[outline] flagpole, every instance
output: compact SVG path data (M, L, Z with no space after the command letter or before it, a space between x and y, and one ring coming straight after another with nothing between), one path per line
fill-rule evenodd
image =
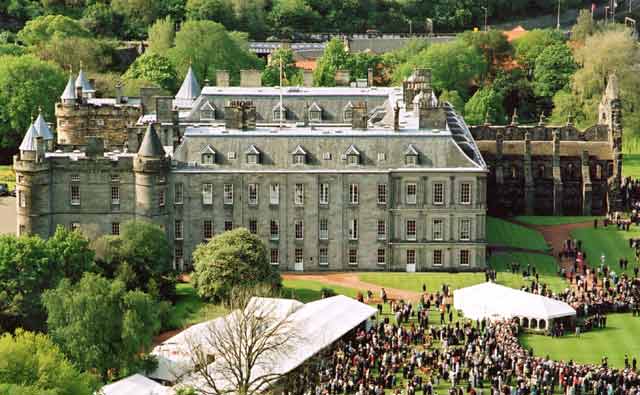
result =
M281 129L283 125L283 94L282 90L283 72L282 55L282 51L280 54L280 59L279 72L280 70L279 86L280 102L278 112L279 110L279 128Z

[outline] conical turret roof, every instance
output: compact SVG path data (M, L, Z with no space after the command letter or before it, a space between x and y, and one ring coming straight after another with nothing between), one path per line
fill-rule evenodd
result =
M200 94L201 90L199 84L191 66L190 65L186 76L175 98L179 100L193 100L197 98Z
M33 123L31 123L28 130L23 139L19 147L19 151L36 151L36 144L35 139L38 135Z
M95 91L94 89L87 78L82 68L81 68L78 75L77 79L75 81L75 87L78 88L82 88L83 93L86 92L91 92Z
M61 97L62 100L76 100L77 98L75 90L75 80L71 74L68 81L68 82L63 93Z
M47 124L43 116L41 110L34 124L35 129L36 129L38 136L42 136L44 140L53 140L53 134L51 130Z
M165 152L158 136L153 125L150 124L147 129L137 154L143 157L165 157Z

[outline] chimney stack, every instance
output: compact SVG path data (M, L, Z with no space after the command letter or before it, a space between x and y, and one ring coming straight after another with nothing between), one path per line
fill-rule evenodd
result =
M262 87L261 77L261 73L259 70L252 69L248 70L240 70L240 87Z
M373 68L368 68L367 75L367 83L368 87L373 87L374 85L374 72Z
M350 84L350 72L347 70L337 70L335 74L335 82L336 86L349 86Z
M367 103L363 101L354 104L352 111L352 129L366 130L368 125L368 120Z
M225 125L226 129L247 130L254 130L256 126L256 109L254 104L250 101L232 100L225 107Z
M217 70L216 75L216 85L219 87L226 87L230 86L230 81L229 72L225 70Z

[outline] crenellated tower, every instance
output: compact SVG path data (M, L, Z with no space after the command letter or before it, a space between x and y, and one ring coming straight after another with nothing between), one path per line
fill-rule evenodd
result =
M169 206L168 198L169 172L170 162L166 155L160 140L153 125L149 125L146 131L134 161L133 169L135 174L135 194L136 198L135 213L136 218L146 219L156 223L162 226L166 226L167 212L164 206Z

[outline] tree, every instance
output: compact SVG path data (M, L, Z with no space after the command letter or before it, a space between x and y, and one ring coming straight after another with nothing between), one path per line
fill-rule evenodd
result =
M596 32L598 27L594 20L590 10L584 9L580 11L576 23L571 30L571 40L579 43L583 43L587 38Z
M163 55L165 55L174 44L175 36L175 28L173 20L169 17L163 19L159 19L149 28L148 35L148 41L149 43L148 52Z
M314 72L314 85L319 86L335 86L335 75L337 70L345 69L347 66L349 55L345 49L342 41L338 38L334 38L327 43L322 56L318 59L315 71Z
M152 337L160 328L157 305L151 296L140 291L126 291L125 285L120 281L111 281L93 273L86 273L76 285L65 279L57 288L45 292L43 299L48 315L47 323L50 335L75 365L84 370L96 370L105 381L113 369L119 374L133 373L144 363L141 354L152 346Z
M306 0L274 0L271 11L269 14L269 18L275 30L280 32L309 31L313 31L320 19L319 14L309 6Z
M195 389L200 393L210 395L258 395L281 378L283 374L273 373L268 368L289 355L307 340L302 337L300 329L291 318L293 311L277 312L275 304L267 303L251 302L251 296L256 294L245 288L232 290L227 306L234 312L223 318L222 322L205 330L204 336L197 339L188 339L190 360L195 368L193 373L198 379ZM215 356L215 360L211 361L210 356Z
M229 70L233 83L239 81L239 74L241 69L260 68L261 64L258 58L248 50L248 44L240 45L238 36L232 37L221 24L210 21L199 21L187 20L175 37L175 46L169 51L168 56L175 66L179 76L184 76L190 64L201 81L205 79L215 80L217 70Z
M96 3L89 5L84 9L80 23L89 31L94 33L99 36L117 36L121 33L118 27L123 25L123 16L113 11L113 9L108 5L101 2L96 2Z
M232 0L234 4L234 8L236 15L236 30L248 32L253 39L262 39L266 38L266 33L268 29L266 25L265 16L265 0Z
M51 39L34 47L34 51L40 59L52 61L57 64L62 68L72 67L76 71L82 66L84 70L101 71L107 70L113 67L117 56L116 51L116 43L112 41L102 39L79 37L62 37L56 34Z
M522 66L529 70L533 70L536 58L540 55L545 48L551 45L562 43L564 42L564 37L560 31L549 29L534 29L514 41L516 61Z
M233 27L235 23L235 15L233 6L229 0L187 0L186 9L187 18L195 20L211 20L220 23L229 29Z
M95 377L77 370L47 335L28 332L18 328L14 335L7 333L0 336L0 383L0 394L14 395L19 394L40 394L91 395L98 387L98 383Z
M147 52L135 60L124 75L123 77L125 80L140 79L153 82L161 87L170 91L174 91L176 87L177 77L175 69L172 63L165 57L156 53L151 52Z
M1 56L0 61L0 148L13 148L17 147L28 127L38 107L42 107L45 119L54 119L54 105L64 88L67 77L57 65L43 61L32 56Z
M526 78L525 71L519 67L506 70L499 70L496 75L491 86L493 90L499 94L502 98L502 106L505 114L512 114L516 111L521 121L538 121L540 111L545 111L549 112L550 104L546 102L540 103L533 91L532 83ZM539 103L541 108L539 109Z
M129 221L122 225L120 236L102 236L94 245L98 259L97 263L102 273L109 278L117 278L125 284L128 290L139 289L164 299L172 299L175 295L175 275L172 265L172 256L166 236L159 226L143 221Z
M125 22L124 26L127 38L142 38L148 27L159 15L159 2L155 0L112 0L111 6L115 12L124 16Z
M494 75L504 62L511 58L513 52L513 48L507 40L506 34L499 30L492 30L487 32L475 31L468 31L460 35L460 39L469 46L476 48L479 52L483 54L490 75Z
M271 54L271 61L265 68L262 73L262 84L265 86L278 86L280 83L280 65L282 62L283 68L283 85L290 86L302 85L302 71L296 66L292 49L287 49L279 48Z
M439 101L443 102L447 102L451 104L461 115L464 110L464 102L457 91L450 91L444 90L439 97Z
M483 87L474 94L465 105L465 119L469 125L478 125L484 123L486 121L494 123L503 123L505 120L504 110L502 106L502 98L500 94L490 87Z
M281 279L279 272L272 267L267 258L266 246L258 237L250 233L247 229L240 228L216 236L207 243L199 245L194 252L194 266L193 281L199 295L204 298L217 301L227 299L232 288L240 286L252 287L261 284L265 284L271 287L280 287Z
M18 39L26 45L36 45L49 40L55 35L62 38L67 37L90 37L91 33L86 29L77 21L71 18L61 15L48 15L36 18L26 23L23 29L18 32Z
M68 279L74 283L80 280L84 272L92 270L95 253L90 247L89 241L80 231L72 231L59 224L53 236L46 241L47 252L49 259L55 262L56 270L60 276Z
M566 86L575 72L577 68L571 49L564 43L557 43L549 46L545 48L535 61L534 78L533 84L536 95L551 98L558 91Z

